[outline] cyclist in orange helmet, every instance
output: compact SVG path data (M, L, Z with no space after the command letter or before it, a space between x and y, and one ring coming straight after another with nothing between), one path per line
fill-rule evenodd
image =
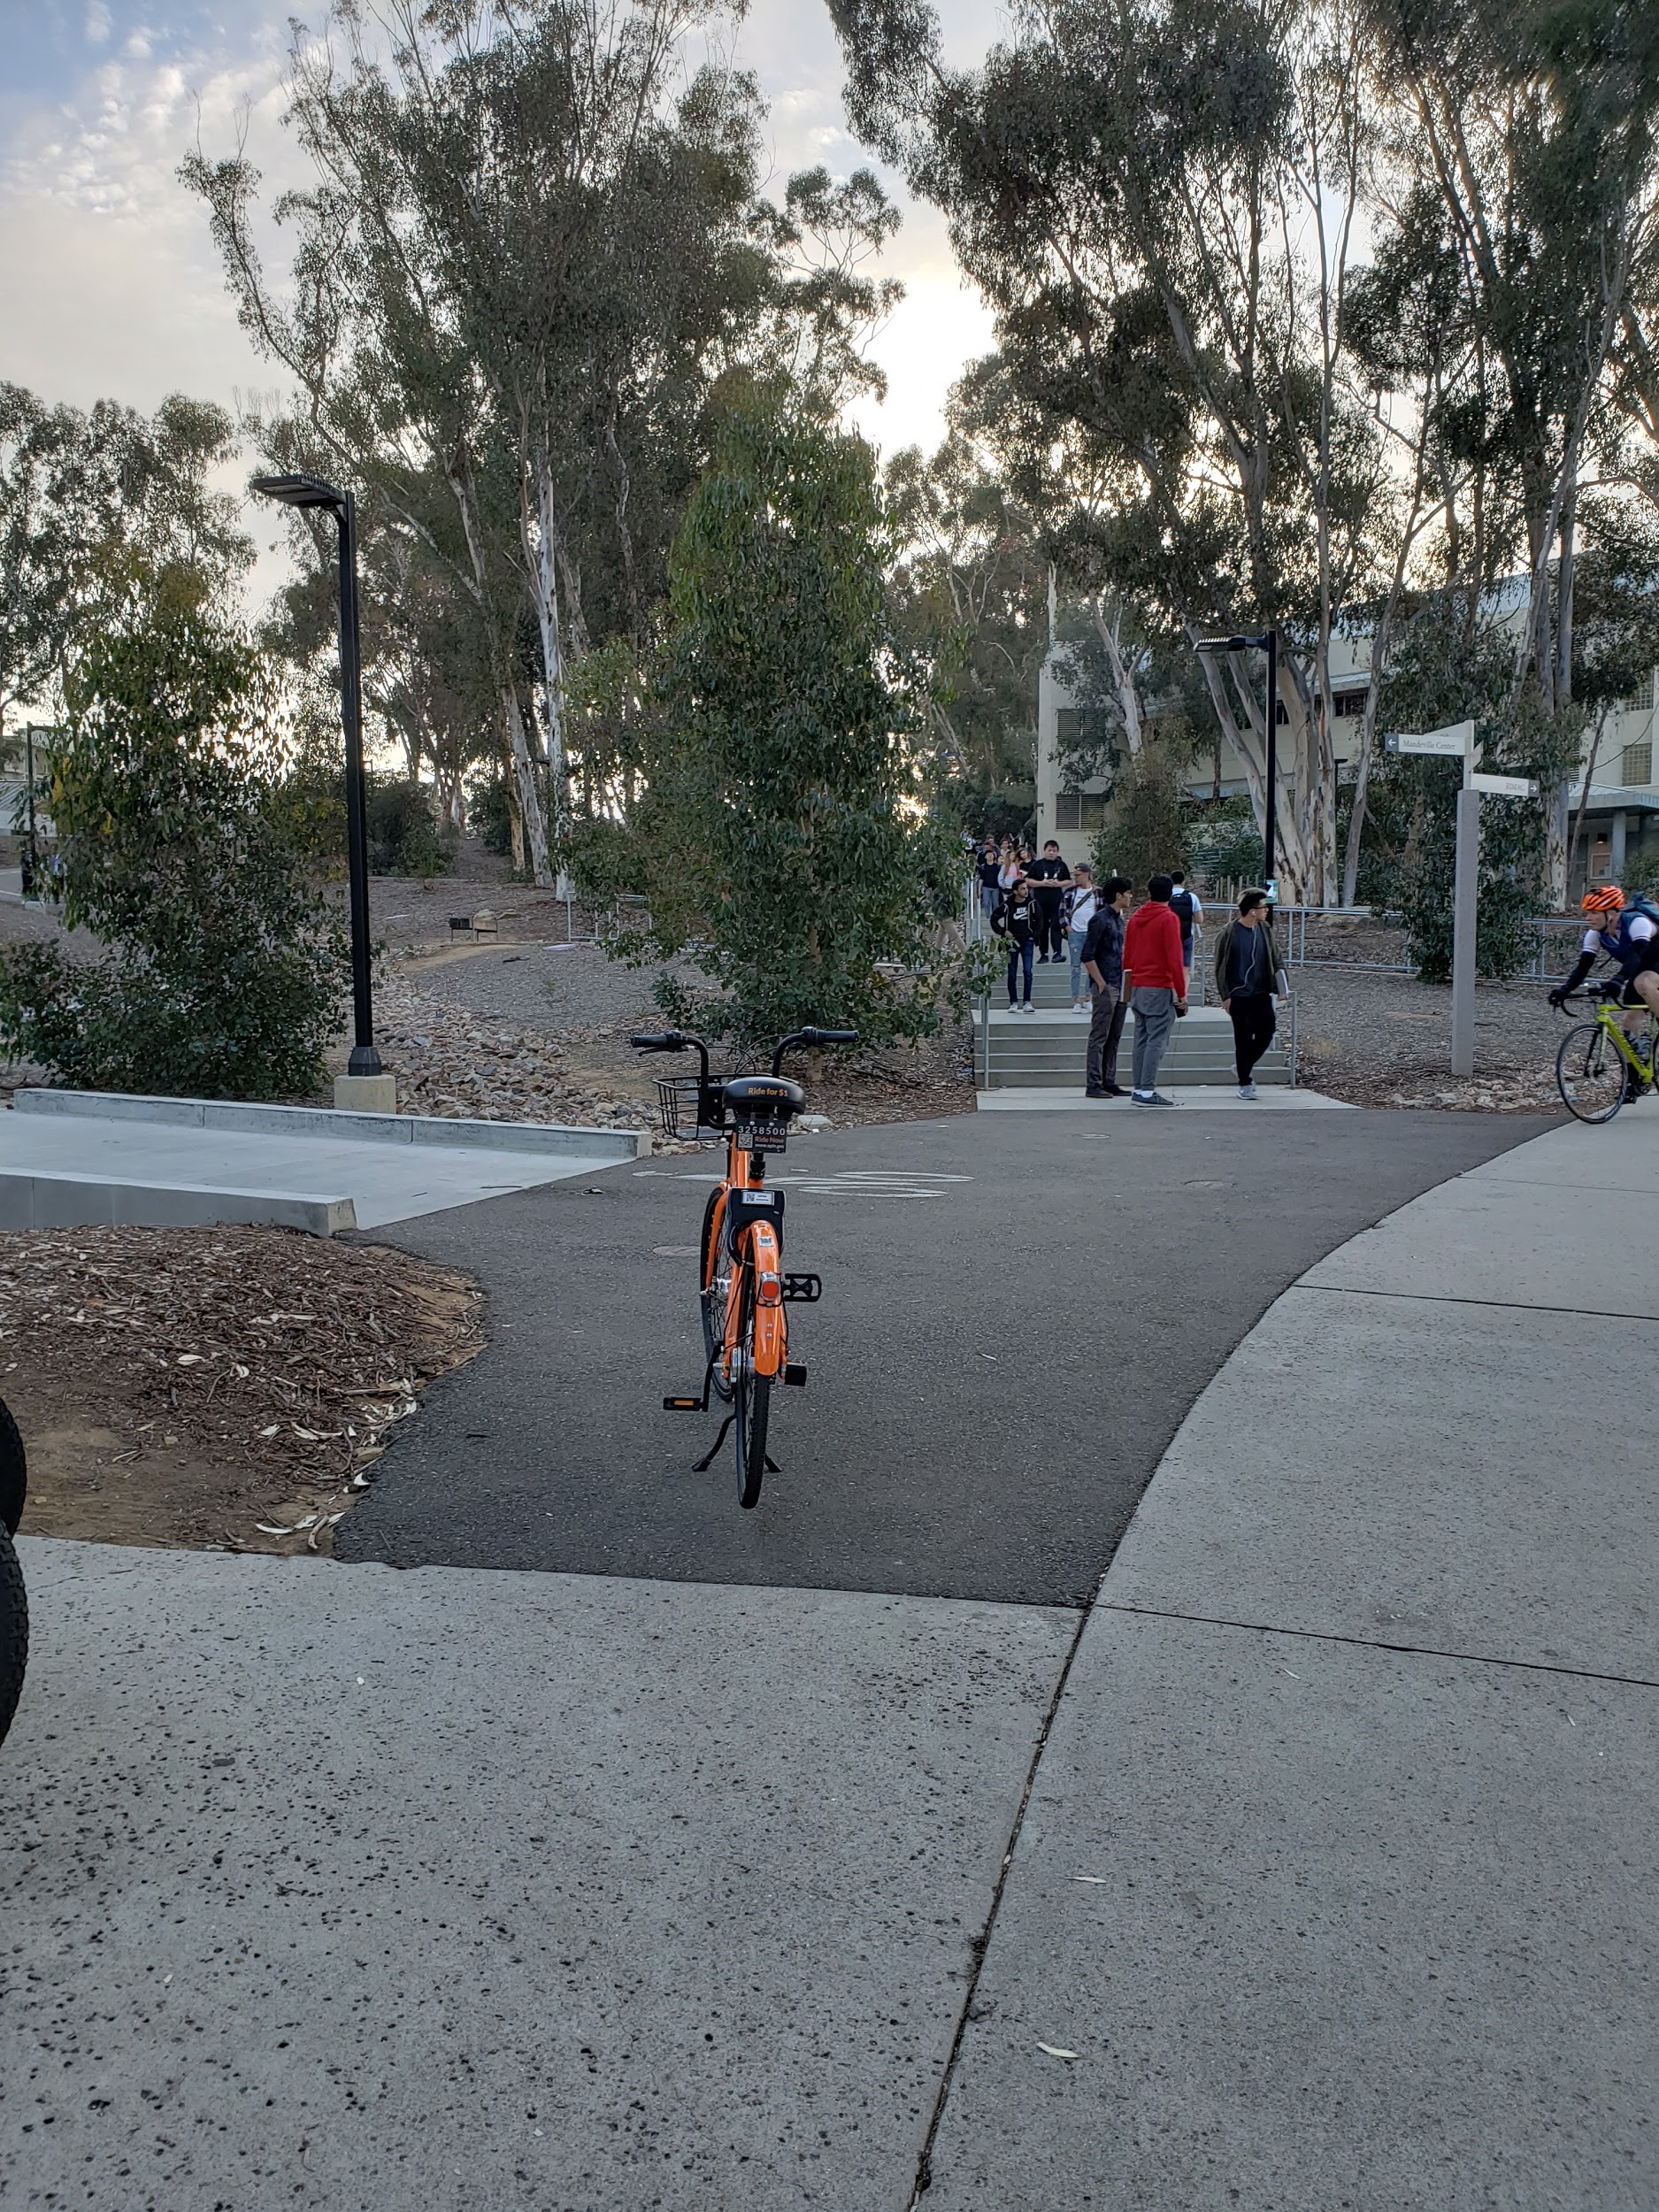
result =
M1583 937L1579 959L1571 974L1549 995L1549 1003L1556 1008L1583 981L1598 956L1604 956L1617 963L1624 1007L1644 1005L1659 1018L1659 911L1639 895L1629 898L1617 884L1598 886L1585 894L1581 907L1589 926Z

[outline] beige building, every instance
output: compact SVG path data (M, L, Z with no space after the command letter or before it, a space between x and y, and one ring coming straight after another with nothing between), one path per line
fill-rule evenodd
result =
M1659 787L1655 780L1656 670L1634 696L1609 715L1601 734L1571 891L1575 902L1587 881L1659 882ZM1036 810L1038 842L1056 837L1068 863L1087 858L1094 836L1103 823L1107 780L1096 776L1074 787L1064 780L1060 764L1060 746L1085 735L1087 709L1058 672L1064 650L1052 651L1040 671L1037 728ZM1369 645L1363 637L1333 641L1332 673L1336 710L1335 748L1340 781L1354 775L1368 675ZM1224 797L1247 791L1242 764L1230 744L1222 741L1219 786ZM1212 754L1196 764L1187 787L1194 798L1210 797L1216 788ZM1581 759L1577 772L1580 788L1586 763Z

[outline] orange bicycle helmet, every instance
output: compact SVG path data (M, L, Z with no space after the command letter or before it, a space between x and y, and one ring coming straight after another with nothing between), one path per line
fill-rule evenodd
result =
M1581 902L1585 913L1616 913L1621 910L1624 903L1624 895L1621 887L1612 884L1606 884L1593 888L1586 893Z

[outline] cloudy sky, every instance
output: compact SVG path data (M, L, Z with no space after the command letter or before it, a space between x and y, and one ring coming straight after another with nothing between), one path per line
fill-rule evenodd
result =
M282 117L281 78L289 14L320 12L284 0L0 0L0 376L79 405L105 396L149 410L173 389L233 404L236 393L271 387L273 372L250 351L224 291L201 210L175 180L176 165L198 135L210 156L231 151L240 129L270 188L303 180ZM863 426L884 449L936 437L941 403L964 360L986 348L990 326L980 302L960 283L938 218L904 200L906 222L884 265L905 282L909 296L875 349L891 382L886 405L864 411ZM842 174L867 158L845 131L839 53L823 0L752 0L736 58L757 73L769 102L776 188L792 169L819 160ZM996 0L948 0L951 42L965 59L983 49L1001 22Z

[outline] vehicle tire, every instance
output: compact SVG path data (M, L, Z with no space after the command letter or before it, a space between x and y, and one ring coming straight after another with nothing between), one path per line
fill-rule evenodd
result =
M1585 1123L1600 1124L1611 1120L1633 1087L1632 1071L1599 1024L1586 1024L1572 1028L1562 1041L1557 1056L1557 1081L1561 1095L1570 1112Z
M27 1597L20 1565L9 1533L0 1528L0 1744L5 1740L21 1692L28 1652L28 1622Z
M0 1401L0 1523L10 1534L15 1535L22 1516L27 1495L27 1458L23 1440L9 1409Z
M736 1437L740 1486L740 1502L745 1509L758 1504L766 1467L766 1448L772 1379L757 1375L747 1356L736 1398Z

